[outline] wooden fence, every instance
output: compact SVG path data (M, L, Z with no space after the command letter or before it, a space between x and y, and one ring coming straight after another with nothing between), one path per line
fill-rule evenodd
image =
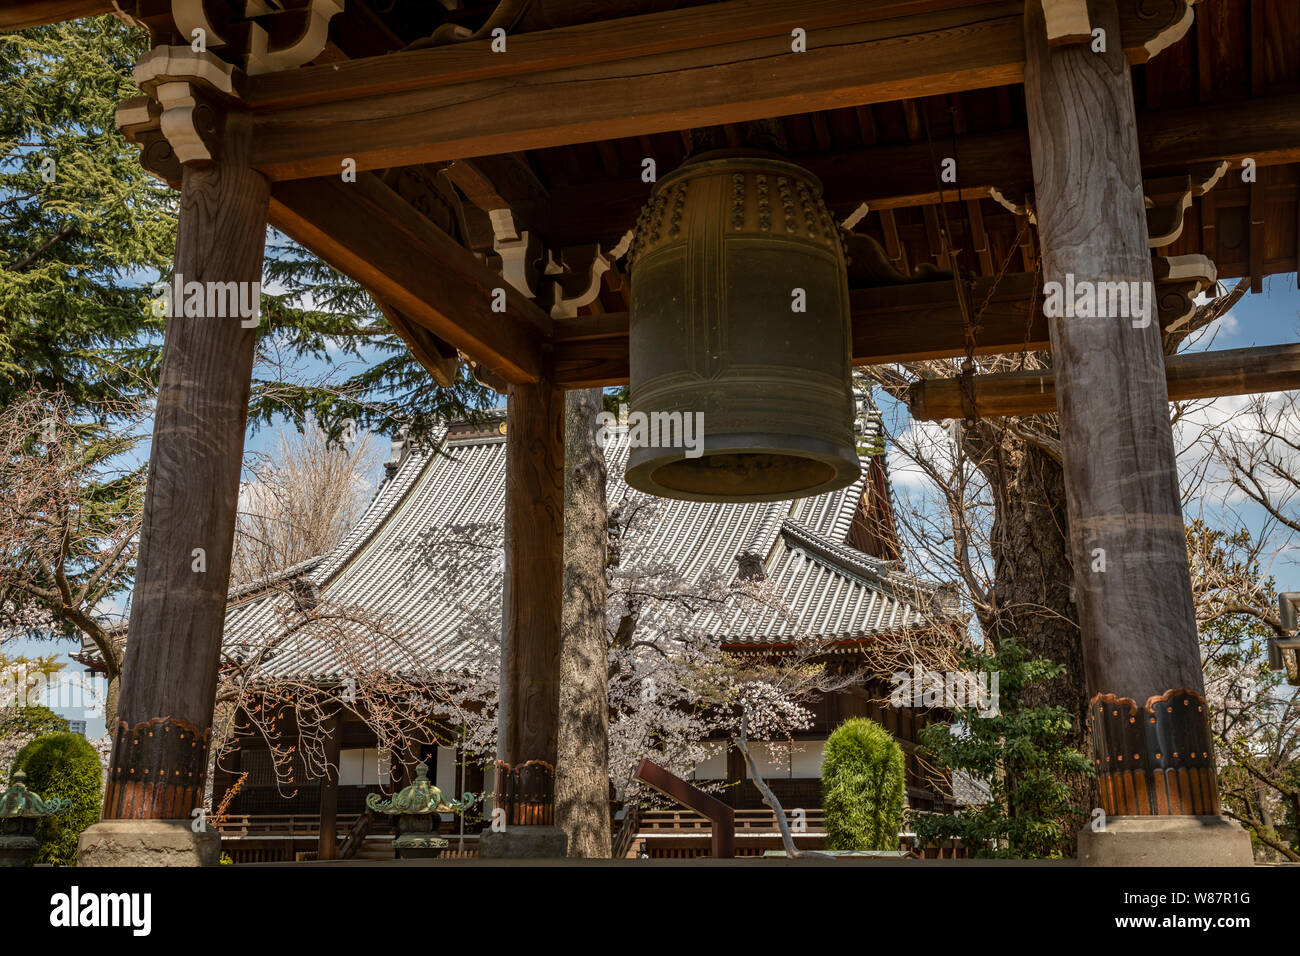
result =
M319 816L307 814L282 815L231 815L219 824L224 850L235 862L270 862L314 859L319 830ZM701 815L686 809L627 811L614 850L617 858L690 859L710 856L711 821ZM736 855L743 857L761 856L766 850L784 849L773 812L766 809L736 811ZM825 848L825 813L820 807L802 811L802 817L787 811L796 847L812 850ZM968 857L968 849L955 840L939 847L917 847L914 833L901 833L899 847L914 857L925 859L951 859ZM457 833L443 832L451 845L439 856L444 859L465 859L478 857L478 837L467 833L462 851ZM393 830L384 818L377 816L373 832L380 839L371 841L373 852ZM348 832L362 814L338 814L338 832ZM359 858L377 858L363 851Z

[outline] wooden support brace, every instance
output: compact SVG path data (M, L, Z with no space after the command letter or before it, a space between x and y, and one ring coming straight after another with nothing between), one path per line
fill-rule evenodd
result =
M1177 354L1164 360L1169 402L1296 389L1300 388L1300 344ZM974 377L975 410L980 418L1056 413L1055 375L1051 369L978 376ZM963 418L960 382L955 378L937 378L918 381L909 388L908 401L914 418L931 421Z

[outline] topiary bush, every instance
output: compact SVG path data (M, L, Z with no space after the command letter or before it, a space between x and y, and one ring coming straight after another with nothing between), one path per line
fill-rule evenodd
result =
M903 817L905 770L903 750L886 728L866 718L850 718L831 734L825 746L822 770L827 848L835 850L897 850Z
M14 760L10 776L20 770L27 772L27 788L44 799L57 797L71 799L72 807L64 813L40 820L35 834L40 844L32 862L71 866L76 864L77 845L80 833L99 819L102 800L102 768L98 754L84 737L70 733L56 733L37 738L22 749Z
M0 708L0 792L10 784L8 773L10 763L20 750L34 738L44 735L68 731L68 721L46 707L38 705Z

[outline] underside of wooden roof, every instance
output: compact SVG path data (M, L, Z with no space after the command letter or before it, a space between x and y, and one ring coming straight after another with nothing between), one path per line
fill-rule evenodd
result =
M542 344L553 343L557 379L570 387L626 381L628 278L616 259L653 185L643 175L647 158L663 176L700 144L737 146L759 120L782 151L820 177L831 212L853 230L847 244L855 318L854 357L860 364L961 355L964 344L961 311L947 266L950 245L985 310L976 349L983 354L1047 348L1046 325L1033 300L1041 285L1032 217L1033 181L1023 90L1023 0L844 0L691 2L676 0L446 0L346 0L323 51L304 67L246 77L239 93L255 122L254 164L273 180L272 222L366 285L427 368L446 378L462 351L494 382L534 380ZM1120 0L1122 40L1133 69L1137 117L1163 326L1185 320L1191 297L1218 279L1248 276L1257 290L1266 276L1300 269L1300 5L1282 0ZM511 290L508 316L489 313L481 296L500 261L501 211L538 266L549 260L571 286L599 283L570 314ZM242 2L177 1L204 9L228 50L235 50L255 20L276 45L292 43L311 0L279 0L252 18ZM101 0L27 1L0 12L0 29L114 9ZM118 1L119 11L150 27L158 44L189 44L174 26L172 0ZM810 37L805 74L789 66L790 31L807 28ZM358 189L338 182L340 156L379 177ZM486 44L493 25L507 31L510 53L493 53ZM616 261L603 275L589 269L597 252ZM951 182L939 175L945 159L956 160Z

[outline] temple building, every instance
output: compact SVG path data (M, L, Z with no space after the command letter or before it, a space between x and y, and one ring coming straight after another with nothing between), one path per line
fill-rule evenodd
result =
M814 723L788 741L751 742L764 777L787 809L812 815L811 846L820 842L821 752L828 733L850 716L870 716L894 734L906 754L906 805L918 810L945 809L970 795L926 767L916 753L916 731L939 710L889 706L891 667L873 662L872 647L906 634L915 643L959 644L966 625L954 590L920 580L904 571L882 456L862 457L862 478L840 491L792 501L734 504L653 499L629 488L623 478L629 451L628 428L611 428L606 450L609 473L607 496L611 510L635 497L657 509L650 520L637 522L623 546L657 566L673 566L686 588L708 579L724 586L743 576L770 582L777 604L727 613L703 611L693 625L718 635L723 650L760 655L800 653L834 671L855 673L863 679L807 701ZM504 515L505 440L503 417L491 414L485 424L458 424L441 431L432 448L395 441L382 485L360 521L332 551L231 593L222 652L227 669L256 659L249 683L318 687L328 695L345 698L359 667L410 677L412 684L467 673L481 662L482 649L467 634L471 617L501 600L500 526ZM423 745L407 755L381 751L374 731L345 705L337 729L337 781L309 774L290 716L272 743L286 756L274 758L263 734L245 732L216 763L211 801L225 804L226 851L253 860L318 842L295 830L317 834L322 807L349 827L363 810L367 794L399 788L414 758L427 762L429 778L446 793L486 792L490 807L492 772L456 748L453 724L445 746ZM760 811L764 806L737 749L723 745L690 776L739 810ZM352 638L331 628L297 628L297 612L308 606L345 609ZM645 838L656 844L681 842L662 820ZM492 542L481 548L456 547L468 534ZM292 783L277 782L273 760L289 760L283 773ZM99 658L88 644L80 658L93 667Z

